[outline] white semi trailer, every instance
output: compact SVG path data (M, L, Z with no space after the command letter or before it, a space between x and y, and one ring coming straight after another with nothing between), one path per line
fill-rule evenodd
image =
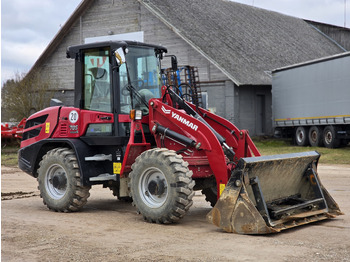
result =
M293 136L297 145L304 146L308 145L315 146L325 146L329 148L335 148L348 143L350 140L350 52L346 52L341 54L277 69L272 72L272 102L273 122L275 135L289 136Z

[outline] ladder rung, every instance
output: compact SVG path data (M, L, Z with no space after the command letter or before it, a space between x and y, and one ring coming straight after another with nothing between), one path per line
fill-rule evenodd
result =
M90 177L89 180L93 182L96 181L105 181L112 180L117 181L117 175L115 174L111 174L106 173L102 174L98 175L100 176L94 177Z
M103 154L96 154L96 155L88 157L85 157L85 161L112 161L112 154L107 155Z

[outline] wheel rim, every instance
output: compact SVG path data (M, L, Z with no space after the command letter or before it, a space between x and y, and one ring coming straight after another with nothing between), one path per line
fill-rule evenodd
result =
M301 143L303 141L304 137L304 133L300 130L298 130L297 135L298 136L296 136L299 143Z
M61 198L65 195L67 188L67 175L65 170L62 166L57 164L52 164L49 168L46 174L45 185L45 187L48 193L51 197L55 199L59 199Z
M329 144L331 143L333 138L332 137L332 132L328 131L329 132L326 132L325 137L325 141L328 145Z
M168 186L166 178L162 171L160 169L153 167L147 169L141 174L141 178L139 184L139 189L140 195L144 203L148 206L152 208L158 208L162 206L165 202L167 198L168 194Z
M318 136L318 135L317 131L313 130L311 133L311 141L315 143L316 143Z

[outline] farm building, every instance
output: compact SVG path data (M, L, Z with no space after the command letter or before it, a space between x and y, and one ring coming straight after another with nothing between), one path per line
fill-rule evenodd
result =
M136 40L168 47L168 53L177 56L179 65L189 65L198 67L201 90L207 94L208 108L231 121L240 129L248 129L251 135L272 134L271 89L271 70L289 65L340 53L347 49L321 31L328 26L317 23L312 24L301 19L225 0L83 0L32 67L31 71L38 69L42 74L57 82L59 88L54 96L68 106L74 105L74 62L66 57L66 48L71 45L103 40ZM345 35L349 37L349 30L345 30Z

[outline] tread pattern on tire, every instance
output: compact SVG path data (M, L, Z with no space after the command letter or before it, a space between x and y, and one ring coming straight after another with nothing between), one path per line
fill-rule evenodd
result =
M142 214L144 219L145 220L152 223L167 224L176 222L183 217L192 205L193 201L192 199L195 193L193 190L195 183L192 179L192 172L188 168L188 163L183 160L181 155L177 155L175 151L164 148L154 148L146 151L136 158L135 162L132 166L132 170L133 170L130 174L130 185L133 184L133 180L136 179L134 171L137 166L153 158L161 158L163 162L170 166L174 172L175 178L175 184L170 185L171 187L175 187L176 191L175 204L170 208L169 212L162 214L156 219L154 217L150 217L142 213L138 206L133 195L135 194L134 190L132 186L130 186L131 191L131 195L133 199L133 205L137 208L137 212Z
M312 126L311 128L310 126L308 137L309 135L309 142L311 146L315 147L319 147L323 145L323 128L320 126ZM313 135L317 136L316 137L316 139L314 142Z
M56 148L47 152L47 153L40 162L39 165L38 173L46 171L42 169L44 164L47 159L52 158L61 159L70 170L72 176L73 183L72 187L73 193L73 197L69 201L65 207L58 208L47 203L44 198L42 194L41 188L45 188L44 181L41 181L41 176L39 175L37 179L39 184L38 188L40 191L40 197L43 198L43 203L51 210L58 212L73 212L81 210L83 206L87 203L87 200L90 195L89 191L92 186L82 186L81 179L79 167L74 151L72 149L64 148ZM69 176L69 174L66 175Z
M330 148L338 148L341 144L341 140L336 138L336 135L339 130L341 130L341 128L337 126L329 125L324 128L323 135L323 142L325 147ZM333 140L329 141L326 138L328 132L330 132Z

